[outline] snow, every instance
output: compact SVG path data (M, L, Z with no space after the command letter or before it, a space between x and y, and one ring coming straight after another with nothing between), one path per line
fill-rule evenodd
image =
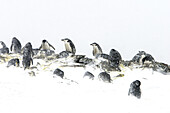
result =
M3 113L57 113L90 113L94 112L99 113L104 113L102 112L111 113L115 112L118 113L146 113L150 112L159 113L170 113L169 105L170 99L169 100L170 90L169 86L170 84L169 79L169 75L162 75L161 73L155 72L149 69L135 69L131 70L127 68L123 68L123 72L114 72L110 73L112 79L112 83L104 83L103 81L99 81L97 77L101 70L92 68L88 65L86 68L80 67L61 67L56 64L52 64L50 68L43 69L39 68L41 70L35 72L36 76L31 76L27 73L32 71L28 69L24 71L24 69L20 67L14 67L12 66L8 68L6 67L7 63L0 64L1 73L0 76L0 112ZM140 100L136 98L128 95L128 91L130 86L129 84L135 80L141 80L141 87L142 95ZM64 71L65 75L64 80L59 77L54 77L53 72L54 68L59 68ZM95 80L90 80L82 77L86 71L89 71L95 75ZM115 74L116 75L120 73L126 74L124 77L119 77L115 78Z

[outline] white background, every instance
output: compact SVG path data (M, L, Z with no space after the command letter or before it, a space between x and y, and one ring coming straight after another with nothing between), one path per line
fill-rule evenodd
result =
M110 49L114 48L120 52L123 58L128 60L132 58L139 50L143 50L152 55L155 59L155 60L170 64L170 49L169 45L170 39L170 0L2 0L0 2L0 40L4 41L9 48L13 36L17 37L21 42L23 47L28 41L32 43L33 47L36 48L40 46L41 40L46 39L56 48L56 52L60 52L64 49L64 45L61 41L62 38L70 38L74 43L77 49L77 54L85 54L92 57L92 47L88 44L96 42L103 48L104 53L109 53Z

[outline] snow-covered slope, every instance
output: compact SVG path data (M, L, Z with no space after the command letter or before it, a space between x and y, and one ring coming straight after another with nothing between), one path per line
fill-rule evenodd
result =
M1 73L0 71L0 112L3 113L95 113L114 113L112 112L121 113L170 113L169 105L170 99L169 97L170 93L170 82L169 75L164 75L160 73L147 69L135 69L131 70L125 67L122 72L118 72L110 73L112 79L112 83L107 83L98 80L98 75L102 70L92 68L87 66L86 68L80 67L60 67L56 64L52 64L50 69L46 68L41 70L42 66L38 69L42 71L36 71L36 76L30 76L28 73L32 70L25 70L19 67L14 67L12 66L8 68L6 67L7 63L0 64ZM142 90L141 100L134 97L128 96L128 92L130 85L134 80L141 80L141 92ZM65 74L64 80L59 77L53 77L53 71L55 68L59 68L63 70ZM90 80L82 77L86 71L89 71L95 75L95 80ZM122 73L126 76L122 77L114 77L120 73Z

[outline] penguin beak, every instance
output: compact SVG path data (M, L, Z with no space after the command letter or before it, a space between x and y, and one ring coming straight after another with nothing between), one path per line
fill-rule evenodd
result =
M61 41L64 41L64 39L61 39Z

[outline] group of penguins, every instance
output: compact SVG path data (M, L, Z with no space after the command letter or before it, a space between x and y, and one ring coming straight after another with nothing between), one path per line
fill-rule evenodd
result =
M95 63L95 65L101 68L104 72L102 72L98 75L99 79L103 80L105 82L111 82L111 78L109 74L107 73L110 71L121 71L120 65L126 66L129 67L146 67L151 68L156 71L161 71L162 73L166 73L170 72L170 66L166 64L157 62L154 59L151 55L143 51L139 51L130 61L126 61L122 60L122 58L120 54L117 50L113 49L111 49L109 54L107 54L103 53L102 48L95 42L91 44L90 44L93 48L92 52L95 60L96 59L98 60L97 64L93 59L89 58L84 55L76 55L76 49L74 43L69 39L67 38L60 40L64 42L65 47L65 51L63 51L56 55L54 51L56 49L46 40L42 40L41 46L39 48L35 49L32 48L32 45L29 41L22 49L22 46L19 40L15 37L12 38L12 43L10 47L10 51L3 41L0 41L0 55L7 54L18 54L23 57L22 58L22 65L24 69L29 69L32 64L33 66L33 59L36 58L42 58L52 56L54 56L49 58L57 59L64 58L70 57L68 56L74 57L74 61L75 63L79 63L85 65L90 65ZM142 97L141 96L141 91L140 87L141 83L139 80L134 80L130 85L130 87L128 95L132 95L138 98ZM17 68L20 64L20 60L17 58L13 58L8 61L8 63L7 67L13 66L17 66ZM57 68L54 72L53 74L55 74L63 78L64 74L65 73L61 70ZM88 76L90 79L94 77L95 76L91 73L87 71L84 76Z

